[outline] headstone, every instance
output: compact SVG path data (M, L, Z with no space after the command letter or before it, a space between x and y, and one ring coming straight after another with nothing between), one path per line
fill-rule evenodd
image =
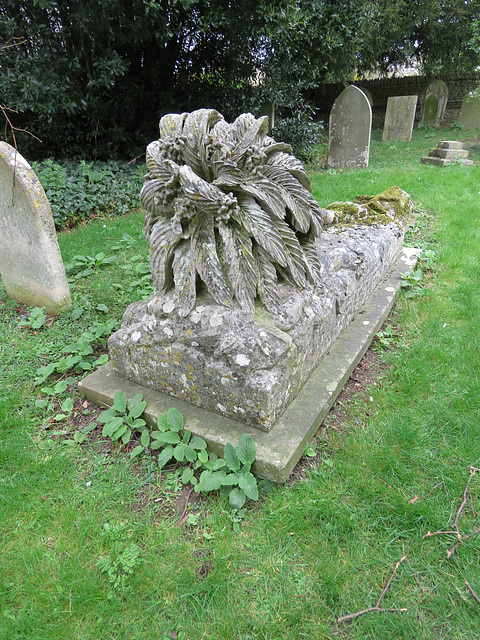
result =
M268 128L270 132L275 126L275 103L270 101L263 103L260 109L259 116L268 116Z
M385 120L382 139L386 140L411 141L418 96L414 95L412 96L397 96L388 98Z
M445 82L441 80L435 80L429 84L426 90L422 116L422 124L433 126L438 128L444 116L448 98L448 88Z
M468 151L463 149L463 143L458 141L440 141L436 149L430 149L429 156L420 158L420 164L431 164L437 166L444 166L452 164L461 164L465 166L473 165L473 161L467 159L468 155Z
M344 90L336 99L330 114L329 127L328 159L327 164L329 168L363 168L368 166L369 156L372 115L371 106L368 98L362 90L352 84Z
M459 117L458 124L462 126L467 130L475 129L480 127L480 96L472 96L468 93L463 99Z
M71 298L56 234L52 213L44 191L36 175L28 163L15 149L5 142L0 142L0 272L8 295L15 300L30 306L44 307L48 312L58 312L71 306Z

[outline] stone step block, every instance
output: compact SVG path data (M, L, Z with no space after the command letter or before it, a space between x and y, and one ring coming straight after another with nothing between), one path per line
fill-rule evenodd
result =
M445 166L453 164L460 164L464 166L470 166L474 164L473 161L463 158L442 158L429 156L427 157L423 157L419 160L421 164L430 164L436 166Z
M429 151L429 156L443 158L452 158L456 159L461 158L468 158L468 150L458 149L436 148Z
M440 141L438 144L438 148L443 149L463 149L463 142L459 141Z

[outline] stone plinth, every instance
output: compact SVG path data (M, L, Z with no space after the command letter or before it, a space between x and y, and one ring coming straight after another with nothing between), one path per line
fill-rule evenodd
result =
M43 189L35 173L23 157L12 146L0 141L0 271L8 296L26 305L43 307L50 312L56 312L68 308L71 303L71 298L56 234L52 213Z
M401 251L403 240L403 229L393 222L387 225L360 226L322 235L316 242L323 274L321 287L299 289L285 283L280 286L283 313L275 316L257 303L253 317L239 308L227 308L214 302L209 295L199 296L194 309L185 317L181 317L171 294L152 296L151 300L134 303L126 310L122 328L109 339L111 361L117 375L267 432L298 393L316 367L367 299Z
M298 394L268 433L249 426L247 430L254 438L257 456L252 469L258 475L279 483L286 480L303 454L306 446L314 436L345 383L365 352L374 336L385 320L394 303L395 295L401 285L403 275L413 270L421 250L404 248L400 258L387 272L374 291L316 368ZM222 457L225 444L229 442L235 446L246 429L245 424L199 407L118 376L109 363L80 382L80 390L93 402L112 405L117 390L121 390L129 401L135 394L142 393L147 404L144 417L150 426L156 426L159 414L166 414L170 407L175 407L184 415L185 423L192 433L205 439L210 450Z
M468 151L463 149L463 143L458 141L440 141L436 149L431 149L428 156L420 159L420 164L431 164L435 166L444 166L452 164L473 165L473 161L467 159L468 155Z

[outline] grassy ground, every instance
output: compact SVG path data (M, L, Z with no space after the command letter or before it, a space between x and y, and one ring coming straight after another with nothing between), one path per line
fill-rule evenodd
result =
M380 348L379 372L373 385L350 396L340 421L329 418L314 443L317 454L294 479L255 504L237 527L223 502L214 495L190 502L193 525L184 521L181 484L173 477L161 479L148 458L134 465L97 437L78 445L69 436L76 425L89 423L91 407L82 405L71 383L60 398L75 397L75 407L64 420L49 422L52 412L34 405L40 390L33 385L37 368L53 360L93 322L119 321L127 303L145 293L139 268L148 253L141 235L142 214L97 221L58 236L65 263L72 263L75 255L91 256L95 273L77 278L72 286L76 319L64 317L37 330L19 327L19 316L26 311L7 298L1 286L0 401L0 525L2 544L0 559L0 640L210 639L359 638L384 639L470 639L480 636L479 605L471 591L480 594L478 563L480 535L472 535L478 523L480 475L468 468L480 466L479 288L480 166L438 168L418 164L439 139L462 139L466 135L454 130L434 134L416 132L412 143L372 142L370 166L367 170L327 172L318 168L311 175L314 193L321 205L398 185L410 193L420 212L409 241L432 251L418 295L400 298L390 323L388 351ZM387 611L373 611L342 623L339 618L376 606L385 587L379 606ZM442 534L425 537L429 532L452 531L455 524L459 535ZM114 264L102 264L101 253L115 258Z

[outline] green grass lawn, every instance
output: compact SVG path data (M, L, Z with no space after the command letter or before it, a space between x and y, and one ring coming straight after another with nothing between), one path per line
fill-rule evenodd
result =
M72 282L74 320L69 314L36 330L19 326L19 315L26 313L0 289L1 318L0 367L0 640L39 640L298 639L466 639L480 638L480 606L473 593L480 594L480 534L467 537L480 527L480 474L468 469L480 465L480 166L435 168L418 162L441 139L467 139L467 134L454 129L440 132L415 132L411 143L383 142L373 136L369 169L337 172L311 168L313 193L321 206L398 186L410 193L419 214L407 241L431 252L416 296L401 295L393 311L391 349L377 348L381 364L374 384L349 397L340 426L328 420L312 444L318 453L295 478L250 506L241 522L235 522L225 502L213 493L202 499L193 494L185 511L185 493L177 476L161 476L147 456L135 463L100 437L87 437L81 445L71 439L76 424L88 425L92 408L81 403L72 380L51 409L38 405L43 395L35 384L36 370L54 360L93 323L120 322L126 304L149 293L142 277L148 250L142 236L142 213L99 219L58 235L65 264L74 264L76 255L91 256L95 271ZM65 419L51 420L68 396L76 402ZM339 618L376 606L386 585L378 610L341 623ZM425 537L429 532L452 531L455 524L462 539L449 533ZM478 162L478 146L472 146L471 157ZM100 253L115 260L102 265Z

